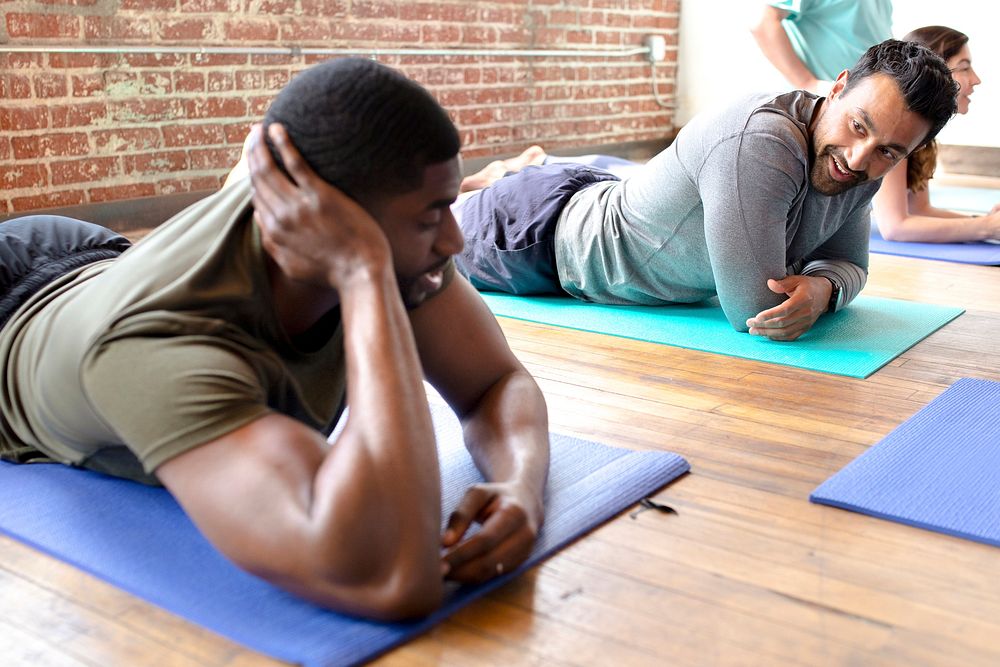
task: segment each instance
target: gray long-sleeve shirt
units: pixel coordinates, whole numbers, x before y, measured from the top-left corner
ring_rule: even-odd
[[[746,320],[786,299],[768,290],[766,280],[792,274],[825,275],[841,288],[837,309],[850,302],[862,289],[867,278],[870,202],[880,182],[867,182],[836,196],[825,196],[809,186],[810,140],[807,129],[819,98],[802,90],[778,96],[754,95],[716,113],[702,113],[685,126],[672,144],[627,180],[595,184],[575,194],[563,210],[556,226],[555,247],[558,276],[564,289],[578,298],[605,303],[654,305],[693,302],[717,295],[728,319],[735,328],[746,331]]]

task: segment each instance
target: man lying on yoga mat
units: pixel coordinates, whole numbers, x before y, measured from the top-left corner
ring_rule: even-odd
[[[842,72],[826,98],[803,91],[750,97],[720,111],[701,114],[687,124],[667,149],[623,180],[593,167],[567,164],[529,166],[471,194],[456,208],[466,246],[455,262],[476,288],[522,294],[564,294],[599,303],[652,305],[695,302],[717,295],[733,328],[778,340],[792,340],[807,332],[822,313],[843,308],[862,290],[867,278],[870,203],[882,177],[892,166],[934,137],[955,111],[957,88],[945,63],[930,50],[912,43],[889,40],[869,49],[851,70]]]
[[[249,158],[253,185],[246,178],[184,211],[130,249],[127,240],[93,224],[50,216],[27,217],[0,225],[0,256],[3,260],[0,345],[4,381],[0,393],[0,453],[19,461],[46,459],[166,486],[213,545],[244,569],[324,606],[387,620],[424,614],[441,602],[445,580],[480,582],[517,567],[529,554],[543,518],[542,500],[548,465],[547,414],[542,394],[507,345],[495,320],[474,289],[455,272],[451,257],[463,248],[461,234],[450,211],[460,183],[459,135],[446,113],[424,89],[395,71],[364,58],[327,61],[298,75],[275,99],[266,117],[267,135],[292,180],[277,169],[259,129]],[[469,487],[441,535],[441,493],[437,455],[423,379],[425,375],[461,417],[469,451],[488,482]],[[346,402],[350,408],[345,427],[332,447],[326,442]]]

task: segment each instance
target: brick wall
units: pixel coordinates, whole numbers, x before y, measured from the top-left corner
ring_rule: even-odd
[[[659,34],[668,40],[668,60],[655,66],[660,98],[673,101],[679,0],[41,0],[37,2],[7,0],[0,5],[4,20],[0,28],[0,213],[214,188],[235,160],[249,124],[262,116],[275,92],[316,57],[142,53],[121,54],[4,52],[6,46],[289,46],[331,48],[453,48],[616,49],[640,46],[644,34]],[[623,59],[577,58],[381,57],[429,88],[453,116],[461,130],[465,158],[514,153],[535,142],[551,149],[662,139],[673,131],[673,112],[655,103],[647,60],[641,55]]]

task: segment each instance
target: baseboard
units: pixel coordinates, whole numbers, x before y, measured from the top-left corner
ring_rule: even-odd
[[[1000,147],[988,147],[957,145],[939,145],[938,160],[938,167],[948,174],[955,174],[994,177],[1000,177]]]
[[[177,213],[214,192],[214,189],[130,199],[17,212],[8,214],[0,215],[0,221],[32,215],[56,215],[79,219],[101,225],[120,233],[136,230],[154,228],[167,220]]]

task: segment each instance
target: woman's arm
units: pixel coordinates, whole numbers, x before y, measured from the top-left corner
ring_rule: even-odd
[[[934,208],[930,205],[929,194],[926,189],[912,194],[906,187],[907,160],[903,160],[886,175],[879,190],[873,199],[873,215],[883,239],[891,241],[945,243],[975,241],[1000,238],[1000,215],[994,212],[981,216],[968,216],[952,211]]]

